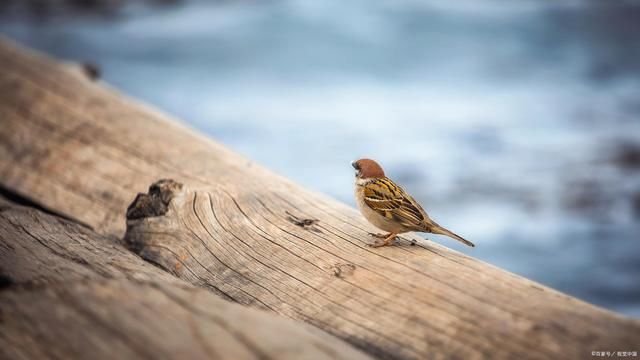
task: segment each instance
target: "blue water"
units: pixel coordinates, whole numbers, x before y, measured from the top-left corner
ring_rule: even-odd
[[[560,5],[545,1],[464,1],[451,4],[428,1],[323,1],[301,0],[257,2],[184,2],[164,7],[128,6],[107,14],[57,13],[34,19],[16,6],[4,10],[0,33],[59,57],[99,64],[104,81],[181,119],[237,151],[306,186],[353,205],[351,160],[367,156],[381,161],[388,174],[421,201],[434,219],[478,244],[470,250],[444,238],[430,237],[451,247],[596,304],[640,318],[640,18],[640,2],[568,1]]]

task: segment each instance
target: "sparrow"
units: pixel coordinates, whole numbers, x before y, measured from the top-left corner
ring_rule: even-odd
[[[413,231],[445,235],[461,242],[469,246],[474,247],[473,243],[439,225],[430,218],[421,206],[407,193],[390,179],[386,177],[382,167],[372,159],[360,159],[351,163],[355,171],[355,194],[356,202],[363,216],[374,226],[389,233],[387,234],[370,234],[373,236],[385,239],[381,242],[377,242],[370,246],[377,247],[391,245],[399,234]]]

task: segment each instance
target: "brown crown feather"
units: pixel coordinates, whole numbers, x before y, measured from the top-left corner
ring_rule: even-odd
[[[382,178],[386,176],[382,168],[378,163],[373,160],[369,159],[361,159],[355,162],[357,168],[360,172],[362,178]]]

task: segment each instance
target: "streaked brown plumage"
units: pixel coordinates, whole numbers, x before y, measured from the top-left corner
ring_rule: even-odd
[[[375,161],[368,159],[360,159],[351,164],[356,170],[355,194],[357,203],[364,217],[375,226],[390,233],[384,235],[380,234],[374,235],[386,239],[382,242],[371,245],[375,247],[390,245],[398,234],[414,231],[446,235],[473,248],[474,244],[434,222],[429,217],[422,207],[407,193],[386,176],[382,168]]]

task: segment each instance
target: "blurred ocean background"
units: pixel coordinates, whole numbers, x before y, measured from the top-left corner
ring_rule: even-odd
[[[353,0],[241,1],[7,0],[0,2],[0,33],[56,56],[98,65],[104,81],[181,119],[246,156],[310,188],[352,205],[353,159],[369,157],[379,160],[389,174],[420,201],[435,220],[477,243],[473,250],[440,236],[428,238],[583,299],[627,315],[640,317],[640,1],[463,1]]]

